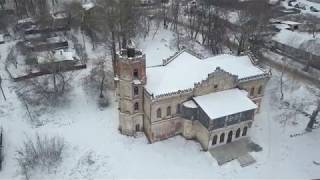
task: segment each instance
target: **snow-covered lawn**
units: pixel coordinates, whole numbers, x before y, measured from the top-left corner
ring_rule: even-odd
[[[43,179],[53,178],[64,179],[125,178],[274,178],[316,178],[320,176],[319,166],[315,165],[313,161],[320,162],[320,129],[316,129],[311,133],[291,138],[290,135],[304,132],[308,118],[291,110],[284,109],[279,100],[279,74],[275,72],[267,87],[261,111],[256,117],[252,130],[249,135],[257,143],[263,147],[263,151],[252,154],[258,162],[246,168],[241,168],[237,161],[230,162],[223,166],[218,166],[216,161],[212,158],[208,152],[202,152],[199,144],[193,141],[189,141],[179,136],[160,142],[149,144],[146,138],[141,134],[136,138],[120,135],[117,129],[118,125],[117,103],[113,96],[111,106],[103,110],[99,109],[95,98],[87,94],[83,88],[85,86],[83,78],[89,74],[91,66],[89,64],[88,69],[76,72],[72,81],[73,89],[69,96],[67,104],[53,110],[44,112],[38,119],[44,122],[42,126],[35,126],[31,124],[26,110],[15,93],[15,83],[8,80],[8,76],[4,69],[4,61],[7,53],[6,48],[9,44],[0,45],[1,58],[0,63],[0,73],[4,80],[3,85],[7,98],[7,102],[0,98],[0,123],[4,129],[4,143],[5,157],[3,165],[3,169],[0,173],[0,179],[22,179],[15,157],[17,148],[22,145],[24,139],[35,134],[57,135],[63,137],[67,144],[62,162],[55,174],[46,175],[45,172],[37,174],[34,178]],[[316,99],[309,89],[309,85],[285,77],[285,99],[291,103],[305,102],[305,111],[310,112],[313,108],[312,104]],[[147,51],[148,65],[153,65],[175,52],[167,47],[169,38],[167,32],[161,37],[161,31],[158,37],[139,44],[141,48]]]

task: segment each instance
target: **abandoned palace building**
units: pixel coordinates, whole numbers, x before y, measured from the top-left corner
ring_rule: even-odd
[[[151,143],[162,140],[177,135],[181,135],[188,139],[194,139],[198,140],[204,150],[234,141],[246,135],[254,120],[255,113],[259,111],[260,104],[264,93],[265,86],[270,77],[270,73],[254,65],[254,60],[249,56],[235,56],[226,54],[204,59],[199,57],[193,53],[184,50],[163,61],[162,65],[151,67],[146,67],[146,55],[141,51],[131,48],[123,50],[117,54],[117,58],[114,64],[116,91],[119,104],[119,129],[122,134],[133,136],[139,131],[144,132],[148,139]]]

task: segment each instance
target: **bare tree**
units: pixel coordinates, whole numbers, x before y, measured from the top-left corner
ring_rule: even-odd
[[[317,106],[315,110],[313,112],[310,117],[309,123],[307,124],[306,131],[311,132],[316,121],[316,119],[319,113],[320,109],[320,99],[317,104]]]
[[[53,137],[41,136],[37,134],[35,140],[30,138],[29,138],[24,142],[22,147],[17,150],[17,155],[16,159],[20,167],[21,173],[24,175],[26,179],[30,179],[33,175],[33,171],[41,171],[54,172],[53,170],[62,160],[62,154],[65,147],[65,144],[63,139],[59,137]]]
[[[0,75],[0,89],[4,99],[6,102],[6,97],[2,87],[2,79]]]
[[[102,57],[98,62],[94,64],[94,66],[90,72],[89,76],[86,77],[84,82],[86,90],[92,95],[98,97],[98,103],[101,108],[106,107],[110,104],[109,103],[108,91],[114,88],[114,84],[113,74],[111,70],[107,68],[105,60],[104,61],[105,57]]]
[[[283,78],[286,66],[287,66],[286,58],[282,58],[281,74],[280,75],[280,100],[282,101],[284,98],[284,92],[283,87],[284,89],[284,82]]]
[[[317,17],[313,15],[306,15],[306,17],[305,17],[307,22],[306,23],[309,31],[312,33],[314,39],[315,37],[316,39],[316,34],[320,31],[319,22],[320,22],[320,18]]]

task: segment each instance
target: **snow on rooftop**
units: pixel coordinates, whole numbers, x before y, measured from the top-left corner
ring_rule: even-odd
[[[34,22],[34,19],[32,18],[24,18],[26,19],[22,19],[18,20],[18,24],[20,24],[30,22]]]
[[[271,39],[278,42],[295,48],[302,49],[313,54],[318,55],[320,56],[320,50],[319,52],[320,43],[320,39],[318,35],[314,38],[312,34],[311,33],[301,32],[292,31],[284,29],[283,29]]]
[[[265,74],[262,70],[254,66],[251,62],[248,56],[237,56],[229,55],[225,54],[205,59],[200,59],[192,55],[187,52],[183,52],[179,55],[175,59],[165,66],[154,67],[150,67],[146,69],[147,73],[147,83],[145,87],[149,93],[156,95],[184,90],[189,89],[194,87],[194,83],[196,83],[206,79],[210,73],[214,72],[216,69],[218,67],[234,75],[237,75],[239,79],[245,78],[253,76]]]
[[[204,111],[211,119],[215,119],[226,116],[245,111],[252,110],[257,108],[257,105],[250,100],[245,93],[238,89],[230,89],[232,90],[227,90],[218,92],[192,98],[196,101],[196,102]]]
[[[291,21],[281,21],[281,23],[291,25],[299,25],[302,23]]]
[[[190,108],[197,108],[197,106],[193,100],[190,100],[185,102],[184,101],[183,106]]]
[[[58,50],[60,51],[55,51],[53,55],[53,57],[55,62],[64,61],[70,61],[75,60],[74,58],[75,56],[73,52],[72,51],[68,51]],[[40,63],[41,64],[50,62],[50,58],[49,60],[48,56],[43,56],[39,55],[37,59],[38,59],[38,63]]]
[[[0,42],[3,42],[4,40],[4,35],[2,34],[0,34]]]
[[[96,5],[92,2],[87,2],[89,3],[82,4],[82,6],[85,10],[89,10],[95,6]]]

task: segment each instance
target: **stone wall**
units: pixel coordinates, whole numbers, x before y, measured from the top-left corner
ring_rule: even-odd
[[[202,147],[204,151],[208,150],[209,141],[210,135],[209,137],[209,132],[199,121],[195,121],[193,125],[194,135],[195,133],[195,138],[198,140]]]
[[[309,60],[311,66],[315,68],[320,69],[320,56],[313,54],[310,53],[302,49],[295,48],[287,45],[285,44],[280,43],[276,41],[272,41],[274,48],[276,48],[280,50],[284,53],[290,57],[293,57],[293,59],[297,59],[299,62],[305,64],[306,66]]]

